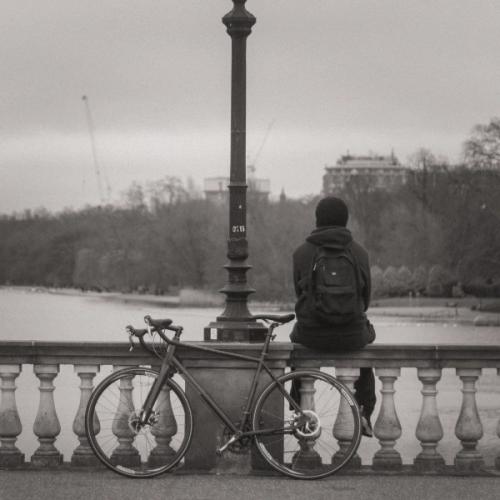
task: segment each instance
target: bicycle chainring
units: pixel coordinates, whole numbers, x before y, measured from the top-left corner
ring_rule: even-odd
[[[247,452],[250,446],[252,441],[252,437],[242,437],[232,443],[226,448],[233,453],[238,454],[243,454]],[[223,442],[227,442],[234,434],[230,429],[226,427],[223,433]]]

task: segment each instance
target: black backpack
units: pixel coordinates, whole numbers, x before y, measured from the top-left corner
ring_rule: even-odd
[[[359,268],[351,248],[351,243],[344,247],[323,245],[318,248],[313,260],[310,278],[310,285],[306,292],[311,295],[308,301],[312,308],[315,318],[321,323],[328,325],[345,325],[362,316],[363,312],[363,300],[361,294],[361,280]]]

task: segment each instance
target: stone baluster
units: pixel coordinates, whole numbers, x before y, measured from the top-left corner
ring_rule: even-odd
[[[133,376],[125,377],[120,380],[120,397],[114,420],[112,426],[112,432],[117,438],[119,444],[112,454],[111,459],[115,464],[119,464],[125,466],[136,466],[140,464],[141,458],[137,449],[132,445],[135,438],[135,434],[131,429],[129,425],[129,418],[135,411],[132,397],[133,387]],[[122,368],[116,365],[115,371]]]
[[[63,462],[63,457],[54,445],[57,436],[59,435],[61,428],[57,415],[55,407],[53,393],[55,388],[53,382],[59,371],[59,365],[34,365],[34,372],[40,381],[40,398],[38,412],[33,427],[34,432],[38,437],[40,445],[31,458],[31,462],[34,466],[41,467],[50,467],[59,465]]]
[[[398,451],[394,448],[397,440],[401,435],[401,426],[396,411],[394,399],[394,384],[401,372],[401,368],[376,368],[375,373],[382,382],[382,387],[381,391],[382,397],[380,411],[374,426],[374,433],[380,443],[381,447],[374,455],[372,468],[376,470],[384,469],[397,470],[402,468],[402,460]]]
[[[462,404],[460,414],[455,429],[455,434],[462,444],[462,449],[457,453],[454,463],[457,471],[464,472],[477,471],[484,467],[484,461],[482,456],[476,448],[477,443],[483,434],[483,429],[478,412],[477,408],[475,395],[476,391],[475,385],[477,380],[481,374],[481,369],[457,368],[456,372],[462,381],[463,385],[462,392]]]
[[[340,462],[351,442],[354,434],[354,426],[351,408],[345,398],[341,398],[337,416],[333,428],[333,434],[339,444],[339,449],[332,458],[332,463]],[[336,378],[345,384],[350,391],[354,394],[354,384],[359,377],[360,373],[359,368],[336,368]],[[361,467],[361,459],[356,452],[345,467],[352,468],[357,468]]]
[[[21,365],[0,365],[1,394],[0,415],[0,467],[15,467],[24,464],[24,455],[15,445],[18,435],[23,431],[16,404],[15,393],[16,387],[15,380],[19,375],[21,371]]]
[[[495,461],[495,467],[500,470],[500,453],[496,456]],[[500,419],[499,419],[496,430],[497,435],[500,439]],[[500,368],[497,369],[497,374],[500,375]]]
[[[93,388],[93,379],[99,371],[99,365],[75,365],[74,370],[81,380],[80,389],[80,402],[73,424],[73,431],[77,436],[80,444],[74,451],[71,460],[72,465],[81,466],[96,465],[99,461],[91,449],[86,436],[85,427],[85,414],[88,401]],[[97,414],[94,423],[94,428],[98,434],[99,424]]]
[[[166,463],[169,458],[175,454],[175,450],[170,446],[170,442],[177,432],[177,423],[173,414],[170,397],[170,390],[168,386],[164,384],[158,398],[155,408],[158,420],[153,426],[150,433],[155,437],[156,445],[151,452],[148,461],[149,465],[154,466],[160,466]]]
[[[422,450],[417,456],[414,461],[415,470],[423,471],[437,471],[445,466],[443,457],[437,451],[438,442],[443,438],[443,429],[440,420],[437,407],[437,391],[436,386],[441,377],[441,369],[427,368],[418,368],[417,372],[419,380],[422,382],[423,386],[421,393],[423,397],[421,411],[419,420],[416,430],[416,436],[421,444]]]
[[[300,437],[299,442],[300,450],[294,454],[292,461],[295,467],[299,469],[314,468],[321,465],[321,456],[314,450],[315,438]],[[314,378],[302,377],[299,390],[300,398],[300,405],[303,410],[315,410],[314,396],[316,391],[314,387]]]

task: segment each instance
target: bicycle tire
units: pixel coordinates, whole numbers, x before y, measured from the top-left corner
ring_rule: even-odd
[[[158,376],[158,372],[148,368],[137,367],[120,370],[105,378],[92,393],[87,404],[85,419],[85,430],[90,445],[95,454],[104,465],[115,472],[128,477],[139,478],[154,477],[171,469],[181,461],[187,450],[192,438],[193,419],[190,404],[183,390],[172,379],[167,379],[154,407],[150,422],[139,430],[134,425],[137,421],[138,410],[142,407],[150,388]]]
[[[347,464],[355,454],[360,442],[362,433],[360,409],[349,389],[334,377],[317,370],[300,370],[285,374],[269,384],[261,393],[255,405],[252,421],[256,446],[264,459],[276,470],[290,477],[300,479],[319,479],[335,473]],[[294,420],[297,414],[284,394],[282,389],[306,411],[311,418],[308,428]],[[292,385],[300,380],[301,388],[293,394]]]

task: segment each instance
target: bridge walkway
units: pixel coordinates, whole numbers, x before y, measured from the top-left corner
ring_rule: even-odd
[[[416,475],[404,474],[343,474],[317,481],[301,481],[279,476],[252,476],[201,474],[166,474],[157,478],[145,480],[131,480],[103,470],[80,471],[69,468],[61,468],[53,470],[0,470],[0,500],[24,500],[29,499],[46,500],[136,500],[140,499],[189,500],[291,500],[296,499],[319,500],[406,500],[495,500],[499,498],[500,477],[487,475],[467,477],[461,476]]]

